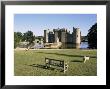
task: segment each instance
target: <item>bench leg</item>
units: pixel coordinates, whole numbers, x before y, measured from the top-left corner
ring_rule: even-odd
[[[87,60],[84,60],[84,64],[86,61]]]
[[[48,64],[44,64],[46,65],[46,68],[48,68],[52,66]]]
[[[64,66],[64,74],[68,69],[68,65],[66,63]]]

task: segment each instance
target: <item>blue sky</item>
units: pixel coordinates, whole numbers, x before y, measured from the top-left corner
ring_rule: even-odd
[[[34,35],[37,36],[41,36],[42,34],[42,37],[44,33],[42,32],[46,29],[54,30],[52,29],[56,28],[65,28],[69,29],[67,30],[71,32],[73,31],[73,27],[78,28],[80,28],[82,35],[83,36],[87,35],[88,31],[92,25],[96,23],[97,21],[97,15],[95,14],[15,14],[14,17],[14,32],[20,32],[24,33],[29,30],[33,31]]]

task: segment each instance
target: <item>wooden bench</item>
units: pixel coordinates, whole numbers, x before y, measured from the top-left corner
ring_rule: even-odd
[[[58,60],[49,58],[45,58],[45,62],[46,68],[53,66],[61,67],[62,68],[64,73],[68,70],[68,66],[67,63],[64,62],[64,60]]]

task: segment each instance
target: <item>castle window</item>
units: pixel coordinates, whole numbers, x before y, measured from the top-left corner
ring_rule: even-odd
[[[78,35],[77,36],[78,38]]]

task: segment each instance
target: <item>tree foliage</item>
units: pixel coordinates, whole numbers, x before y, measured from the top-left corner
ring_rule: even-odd
[[[24,33],[23,37],[27,42],[32,43],[33,43],[34,39],[35,41],[35,36],[34,36],[32,31],[26,31],[28,32]]]
[[[20,32],[14,32],[14,48],[16,48],[19,44],[19,43],[22,39],[22,33]]]
[[[29,42],[28,46],[32,44],[35,39],[35,36],[34,36],[32,31],[27,31],[27,32],[23,34],[23,36],[22,40],[28,42]]]
[[[88,36],[87,34],[88,40],[89,48],[95,48],[96,50],[97,46],[97,23],[96,23],[89,29]]]
[[[32,44],[35,39],[35,36],[34,36],[32,31],[28,31],[22,34],[21,32],[14,32],[14,48],[15,48],[20,45],[18,44],[22,41],[25,41],[30,43],[26,46],[28,47]]]

